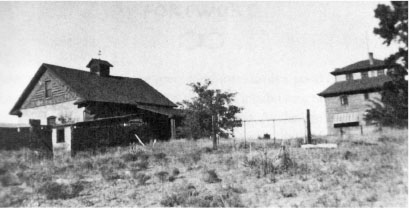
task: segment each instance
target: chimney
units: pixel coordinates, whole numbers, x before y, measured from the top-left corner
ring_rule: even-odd
[[[370,65],[374,65],[374,61],[373,54],[372,52],[367,53],[369,54],[369,61]]]
[[[109,77],[110,75],[110,67],[114,67],[108,61],[97,59],[91,59],[89,63],[88,63],[86,67],[89,68],[90,68],[90,72],[94,74],[98,75],[102,77]]]

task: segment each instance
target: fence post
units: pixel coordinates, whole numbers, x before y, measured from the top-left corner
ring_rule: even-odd
[[[307,109],[307,143],[310,144],[312,143],[311,133],[311,129],[310,116],[310,111],[311,110]]]
[[[244,127],[244,141],[245,145],[244,149],[246,149],[246,121],[243,121]]]
[[[273,137],[274,141],[274,145],[276,142],[276,131],[275,124],[275,120],[273,120],[273,129],[274,133]]]

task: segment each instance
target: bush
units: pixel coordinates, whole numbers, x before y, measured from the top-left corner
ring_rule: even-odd
[[[168,177],[169,173],[165,171],[162,171],[155,173],[155,175],[162,183],[166,181]]]
[[[102,167],[101,169],[100,167],[100,172],[102,177],[107,181],[116,180],[121,178],[121,177],[117,172],[116,173],[112,167]]]
[[[156,160],[159,161],[167,159],[166,158],[166,154],[162,152],[158,152],[160,153],[156,153],[153,155]]]
[[[79,194],[84,188],[83,184],[81,182],[77,182],[73,184],[61,184],[54,182],[47,182],[41,186],[38,190],[39,193],[45,194],[46,198],[51,200],[56,199],[68,199],[77,197]]]
[[[93,163],[91,161],[87,160],[82,162],[79,164],[79,166],[81,169],[92,170],[94,167]]]
[[[143,173],[134,173],[133,176],[133,178],[137,180],[138,185],[142,185],[140,186],[146,185],[146,183],[151,177]]]
[[[180,173],[179,169],[178,168],[174,168],[172,172],[173,177],[174,176],[178,176]]]
[[[25,192],[23,188],[17,187],[11,187],[8,192],[4,194],[0,194],[0,207],[22,207],[25,200],[27,200],[29,197],[29,193]]]
[[[15,175],[10,173],[7,173],[0,176],[0,183],[1,183],[3,187],[10,186],[17,186],[22,184],[21,180]]]
[[[161,205],[168,207],[182,206],[185,207],[244,207],[241,200],[236,192],[232,191],[232,189],[224,189],[217,191],[217,194],[206,193],[204,194],[199,193],[193,185],[187,185],[189,186],[177,187],[174,189],[177,191],[173,191],[172,194],[165,197],[161,200]]]
[[[37,183],[41,183],[48,182],[52,180],[52,174],[47,173],[38,171],[31,170],[29,171],[24,171],[17,173],[17,176],[28,185],[33,186]]]
[[[197,162],[201,160],[201,151],[194,151],[196,152],[192,152],[185,154],[183,154],[182,157],[178,158],[179,162],[180,162],[185,165],[197,164]]]
[[[283,197],[287,198],[291,197],[295,197],[297,196],[296,191],[297,191],[293,186],[289,185],[284,185],[280,186],[280,192]]]
[[[121,160],[122,159],[126,162],[136,161],[140,160],[138,161],[147,161],[149,159],[149,155],[146,153],[142,151],[136,151],[138,152],[127,153],[121,156]]]
[[[217,174],[216,174],[215,170],[206,170],[208,171],[204,171],[202,177],[204,182],[205,181],[207,183],[217,183],[221,181],[221,179],[219,179]]]
[[[169,176],[168,180],[171,182],[175,181],[176,179],[176,177],[172,175],[173,176]]]
[[[134,169],[139,171],[148,169],[149,164],[148,160],[144,161],[140,161],[132,163],[130,166],[134,168]]]
[[[356,157],[357,155],[356,154],[349,151],[347,151],[343,154],[342,158],[345,160],[349,160]]]

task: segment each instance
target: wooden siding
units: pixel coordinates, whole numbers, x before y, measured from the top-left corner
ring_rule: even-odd
[[[328,135],[336,135],[340,134],[340,128],[334,128],[333,123],[334,115],[342,113],[349,113],[358,112],[360,115],[359,120],[360,118],[360,123],[364,128],[368,129],[366,123],[363,119],[364,112],[369,108],[368,106],[369,102],[364,98],[364,93],[357,94],[347,95],[348,99],[348,105],[341,105],[340,96],[329,97],[325,98],[326,107],[327,125]],[[361,131],[359,126],[355,127],[343,128],[344,132],[354,134]],[[369,99],[380,98],[380,93],[376,92],[372,92],[374,93],[369,93]],[[372,129],[372,127],[369,128]]]
[[[50,71],[46,71],[25,101],[22,106],[22,109],[34,108],[36,107],[48,105],[53,105],[59,103],[76,100],[78,96],[74,92],[60,80]],[[49,81],[50,81],[52,92],[51,96],[47,98],[45,96],[45,81]]]

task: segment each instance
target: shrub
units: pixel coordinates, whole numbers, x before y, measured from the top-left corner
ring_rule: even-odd
[[[172,175],[174,176],[178,176],[180,173],[179,169],[178,168],[174,168],[172,171]]]
[[[147,161],[149,159],[149,155],[146,153],[142,151],[136,151],[128,153],[127,153],[121,156],[121,160],[122,158],[125,162],[138,161]]]
[[[317,207],[321,205],[321,206],[328,207],[339,207],[340,203],[340,199],[337,197],[335,193],[331,193],[333,194],[324,194],[318,197],[316,201],[313,205],[313,207]]]
[[[175,181],[176,179],[176,177],[172,175],[173,176],[169,176],[168,180],[171,182]]]
[[[271,159],[265,155],[263,156],[250,158],[246,157],[244,159],[243,165],[246,167],[248,167],[254,171],[257,175],[257,177],[266,176],[271,173],[274,173],[274,168],[272,159]]]
[[[7,173],[0,176],[0,182],[4,187],[9,186],[17,186],[22,184],[21,180],[15,175],[10,173]]]
[[[168,207],[182,206],[187,207],[242,207],[244,206],[241,201],[237,193],[229,189],[223,189],[217,192],[217,194],[205,193],[199,193],[193,185],[187,185],[189,186],[176,187],[172,194],[164,197],[161,201],[161,205]]]
[[[116,173],[112,167],[102,167],[101,169],[100,167],[100,172],[102,177],[106,180],[108,181],[120,179],[121,177],[117,172]]]
[[[353,153],[349,151],[347,151],[343,154],[342,158],[345,160],[349,160],[356,157],[356,154]]]
[[[143,173],[134,173],[133,176],[133,178],[137,180],[138,185],[142,185],[140,186],[146,185],[146,183],[151,177]]]
[[[196,152],[191,152],[187,154],[182,155],[182,157],[178,158],[179,161],[185,165],[197,164],[197,162],[201,160],[201,151],[194,151]]]
[[[91,161],[87,160],[82,162],[79,164],[79,166],[81,169],[92,170],[94,167],[93,163]]]
[[[169,173],[165,171],[162,171],[155,173],[155,175],[162,183],[166,181],[169,174]]]
[[[203,153],[209,153],[213,152],[213,149],[209,147],[204,147],[202,150]]]
[[[156,153],[153,155],[154,157],[157,161],[166,160],[166,154],[162,152],[158,153]]]
[[[52,174],[51,174],[44,172],[32,170],[28,171],[24,171],[17,173],[17,176],[28,185],[33,186],[37,183],[41,183],[48,182],[52,180]]]
[[[29,193],[25,192],[23,188],[17,187],[11,187],[8,192],[3,194],[0,194],[0,207],[22,207],[25,200],[27,200],[29,197]]]
[[[149,164],[148,160],[144,160],[146,161],[140,161],[132,163],[131,166],[135,168],[135,169],[139,171],[142,170],[146,170],[148,168]]]
[[[217,183],[221,181],[221,179],[219,179],[217,174],[216,174],[215,170],[206,170],[208,171],[204,171],[202,175],[203,181],[205,181],[207,183]]]
[[[292,197],[296,197],[297,196],[296,191],[296,190],[293,186],[289,185],[282,185],[279,190],[280,190],[281,195],[286,198]]]
[[[45,194],[46,198],[49,199],[68,199],[77,197],[79,194],[84,188],[83,184],[81,182],[77,182],[73,184],[61,184],[54,182],[47,182],[41,186],[38,190],[39,193]]]

